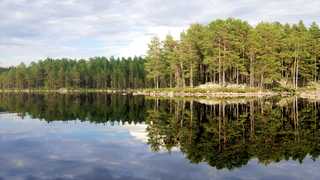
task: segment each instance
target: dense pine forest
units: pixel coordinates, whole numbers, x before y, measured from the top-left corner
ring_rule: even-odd
[[[94,88],[98,89],[107,88],[115,88],[119,89],[128,88],[141,88],[145,86],[144,77],[145,77],[144,66],[144,59],[140,57],[128,58],[114,58],[112,57],[108,59],[104,57],[97,57],[87,60],[57,59],[49,59],[41,60],[36,63],[33,63],[28,66],[22,64],[16,67],[12,67],[2,72],[0,76],[1,88],[6,89],[26,89],[31,88],[35,89],[42,88],[50,89],[69,88]]]
[[[180,40],[176,40],[169,34],[163,42],[156,37],[150,42],[145,65],[148,79],[152,80],[155,87],[182,87],[189,86],[191,87],[209,82],[218,83],[223,86],[229,84],[245,84],[252,87],[260,87],[269,88],[277,85],[281,85],[293,88],[300,86],[304,86],[313,81],[319,81],[320,35],[320,30],[318,25],[314,23],[307,28],[301,20],[298,24],[267,23],[265,22],[260,23],[254,27],[250,25],[245,21],[230,18],[225,20],[215,20],[207,25],[195,24],[191,25],[186,31],[181,33]]]
[[[176,87],[192,87],[210,82],[224,86],[231,84],[244,85],[252,87],[271,88],[277,86],[283,86],[295,89],[320,80],[319,64],[320,56],[320,27],[314,22],[308,27],[301,21],[296,24],[283,24],[276,22],[272,23],[262,22],[254,26],[243,20],[230,18],[225,20],[216,20],[206,25],[198,24],[192,24],[186,31],[182,32],[179,40],[174,39],[170,34],[162,42],[158,37],[154,37],[149,44],[149,48],[145,57],[123,58],[112,58],[98,57],[85,60],[57,59],[47,59],[33,63],[27,66],[23,64],[0,71],[0,86],[4,89],[16,89],[39,88],[55,89],[62,88],[140,88],[153,87],[157,88]]]

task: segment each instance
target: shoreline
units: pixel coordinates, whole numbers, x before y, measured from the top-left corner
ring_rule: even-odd
[[[299,92],[299,97],[312,100],[319,101],[320,101],[320,90],[315,90],[317,91],[304,91],[300,93]]]
[[[178,92],[168,91],[160,92],[154,91],[150,92],[146,92],[140,91],[142,92],[134,92],[133,95],[141,95],[153,97],[167,97],[171,98],[178,97],[198,97],[217,98],[224,98],[243,97],[267,97],[278,96],[282,96],[282,94],[281,93],[271,92],[226,92]]]
[[[0,89],[0,94],[9,93],[23,93],[46,94],[50,93],[63,94],[91,93],[100,93],[117,94],[126,95],[141,96],[152,97],[175,98],[237,98],[265,98],[278,96],[283,97],[297,96],[301,98],[313,100],[320,101],[320,90],[307,90],[299,89],[294,93],[286,91],[280,92],[264,90],[250,89],[247,91],[243,89],[228,89],[224,91],[220,89],[210,89],[188,88],[183,89],[181,88],[168,88],[164,89],[50,89],[52,90],[46,89]]]
[[[253,89],[249,91],[245,92],[245,90],[239,89],[234,90],[229,88],[226,92],[218,89],[200,89],[192,88],[186,89],[172,88],[170,89],[55,89],[57,90],[51,89],[52,90],[46,89],[0,89],[0,93],[57,93],[61,94],[84,93],[102,93],[117,94],[138,96],[139,95],[153,97],[166,97],[170,98],[177,97],[197,97],[218,98],[222,98],[245,97],[262,97],[283,96],[288,96],[293,95],[288,92],[281,92],[265,91],[267,90],[261,91],[257,91]]]

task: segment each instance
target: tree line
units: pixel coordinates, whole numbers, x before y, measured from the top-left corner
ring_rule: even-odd
[[[40,88],[54,89],[65,88],[115,88],[119,89],[126,88],[140,88],[145,87],[145,81],[144,60],[142,57],[126,58],[115,58],[95,57],[88,60],[58,59],[52,59],[48,58],[37,62],[34,62],[27,66],[23,64],[4,70],[0,73],[0,87],[4,89],[26,89],[31,88],[35,89]]]
[[[296,88],[320,81],[320,27],[314,22],[308,27],[301,21],[296,24],[287,24],[262,22],[252,27],[248,22],[238,19],[229,18],[224,20],[219,19],[205,25],[201,24],[193,24],[181,34],[179,40],[175,39],[169,34],[162,42],[158,37],[154,37],[149,44],[149,48],[145,57],[123,58],[112,58],[98,57],[78,60],[70,59],[52,59],[48,58],[31,64],[27,66],[23,64],[7,69],[0,69],[0,88],[8,89],[46,88],[50,89],[65,88],[140,88],[153,87],[157,88],[174,87],[193,87],[201,84],[212,83],[224,86],[229,84],[246,85],[251,87],[270,88],[278,86],[283,86],[291,88]]]
[[[210,82],[219,84],[223,86],[227,84],[244,84],[253,87],[262,87],[267,88],[281,84],[293,88],[300,86],[304,86],[311,82],[318,82],[320,78],[319,69],[320,47],[320,30],[318,25],[314,22],[308,27],[301,21],[296,24],[287,24],[262,22],[252,27],[248,22],[238,19],[229,18],[225,20],[216,20],[206,25],[198,24],[193,24],[186,30],[182,32],[179,40],[174,39],[171,35],[167,35],[165,40],[161,41],[158,37],[154,37],[149,44],[149,48],[147,53],[145,67],[148,79],[156,88],[163,87],[191,87]]]

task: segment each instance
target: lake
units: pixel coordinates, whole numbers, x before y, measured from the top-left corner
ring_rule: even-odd
[[[99,94],[0,94],[0,179],[18,180],[23,179],[77,179],[142,180],[186,180],[227,179],[235,180],[242,179],[320,179],[320,163],[319,159],[320,151],[320,103],[294,97],[284,98],[214,99],[158,99],[139,96]]]

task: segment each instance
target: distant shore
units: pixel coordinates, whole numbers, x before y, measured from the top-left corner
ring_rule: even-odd
[[[60,89],[1,89],[0,93],[58,93],[62,94],[77,93],[100,93],[121,94],[125,95],[130,94],[135,96],[137,95],[141,95],[153,97],[206,97],[210,98],[210,97],[214,98],[219,97],[217,98],[230,97],[261,97],[282,96],[286,96],[293,95],[288,92],[275,92],[262,89],[213,89],[188,88],[174,88],[152,89],[70,89],[62,88]]]
[[[299,97],[314,100],[320,100],[320,90],[316,89],[312,90],[303,89],[299,89],[295,92],[283,91],[273,91],[264,89],[250,88],[240,89],[242,88],[214,88],[210,89],[194,88],[164,88],[156,89],[152,88],[140,89],[72,89],[63,88],[59,89],[0,89],[0,93],[57,93],[61,94],[84,93],[107,93],[112,94],[131,95],[136,96],[140,95],[152,97],[164,97],[168,98],[181,97],[190,97],[219,98],[225,98],[248,97],[263,97],[282,96],[286,97],[295,95]]]

